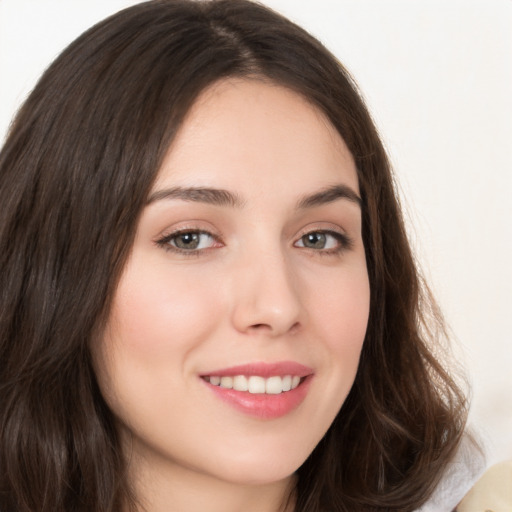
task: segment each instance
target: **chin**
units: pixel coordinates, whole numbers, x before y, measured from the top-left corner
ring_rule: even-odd
[[[310,452],[303,452],[296,447],[284,447],[280,449],[272,449],[268,447],[262,447],[258,449],[251,449],[228,456],[228,454],[211,454],[211,458],[205,462],[210,466],[217,477],[223,480],[237,484],[254,485],[264,485],[285,480],[291,477],[309,456]]]

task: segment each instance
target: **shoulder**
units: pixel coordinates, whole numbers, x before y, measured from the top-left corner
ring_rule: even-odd
[[[476,510],[494,510],[498,511],[505,510],[512,510],[512,460],[508,460],[490,467],[465,496],[457,508],[457,512],[472,512]]]
[[[459,448],[454,458],[448,465],[439,484],[427,502],[415,512],[449,512],[453,511],[484,470],[485,464],[483,454],[469,435],[466,435],[463,439]]]

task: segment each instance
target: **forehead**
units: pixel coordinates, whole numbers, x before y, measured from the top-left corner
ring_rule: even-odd
[[[341,137],[323,113],[299,94],[283,86],[259,79],[226,79],[212,85],[199,96],[186,117],[167,153],[157,179],[155,188],[171,185],[185,186],[197,185],[247,188],[249,183],[251,191],[257,190],[258,185],[271,184],[291,191],[297,187],[297,194],[310,187],[321,187],[342,182],[358,191],[358,178],[353,158]]]

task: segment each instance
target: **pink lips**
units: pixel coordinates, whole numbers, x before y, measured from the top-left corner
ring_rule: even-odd
[[[254,363],[213,370],[210,372],[201,374],[202,380],[215,395],[236,409],[246,414],[263,419],[274,419],[284,416],[300,405],[306,396],[313,376],[313,369],[292,361],[273,363]],[[238,375],[251,376],[259,376],[265,378],[290,375],[300,377],[302,382],[294,389],[277,394],[253,393],[224,388],[209,383],[204,377],[214,376],[225,377],[233,377]]]

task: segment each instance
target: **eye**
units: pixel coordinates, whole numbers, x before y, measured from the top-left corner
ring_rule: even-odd
[[[298,247],[330,253],[334,253],[341,252],[342,250],[350,248],[351,244],[351,240],[344,234],[333,231],[311,231],[301,236],[294,246]]]
[[[166,236],[156,243],[168,250],[174,250],[178,252],[196,252],[216,246],[219,242],[212,234],[205,231],[197,230],[188,230],[177,231]]]

